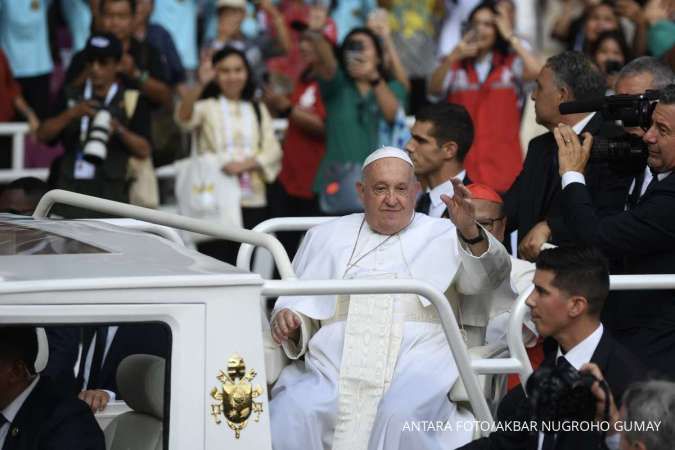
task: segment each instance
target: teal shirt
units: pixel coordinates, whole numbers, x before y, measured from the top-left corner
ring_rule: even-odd
[[[353,80],[347,76],[343,70],[339,68],[332,79],[327,81],[320,80],[319,85],[326,112],[326,153],[320,165],[314,185],[314,190],[320,192],[326,186],[323,174],[327,165],[334,161],[362,163],[369,154],[377,148],[378,142],[378,126],[382,116],[373,90],[369,90],[366,94],[362,96]],[[402,106],[406,104],[406,91],[402,84],[397,81],[389,81],[388,85]]]
[[[183,65],[186,70],[193,70],[198,68],[197,37],[197,0],[156,0],[154,3],[154,9],[150,21],[164,27],[171,35],[180,56]]]
[[[648,49],[654,57],[659,58],[671,49],[675,43],[675,22],[668,20],[661,20],[652,25],[649,29],[648,34]]]
[[[0,0],[0,45],[4,50],[10,63],[13,76],[19,78],[40,76],[48,74],[53,70],[53,64],[49,48],[47,18],[47,10],[52,0],[38,0],[37,8],[33,8],[33,0]]]

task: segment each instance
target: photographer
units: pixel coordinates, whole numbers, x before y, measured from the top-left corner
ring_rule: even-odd
[[[582,247],[560,247],[541,251],[537,260],[534,281],[535,289],[527,300],[537,330],[541,335],[554,339],[557,349],[546,354],[543,363],[531,376],[527,384],[528,398],[520,387],[509,392],[499,406],[498,419],[506,423],[516,421],[523,423],[542,420],[554,421],[558,418],[593,421],[596,412],[595,401],[590,384],[574,393],[567,391],[572,384],[569,380],[579,380],[582,384],[588,379],[577,372],[589,361],[598,365],[602,370],[615,398],[620,398],[627,386],[640,378],[641,366],[634,356],[615,341],[600,321],[600,314],[609,290],[609,277],[607,261],[597,249]],[[499,430],[491,433],[489,437],[472,442],[462,449],[525,449],[540,450],[576,448],[580,449],[597,448],[603,438],[603,433],[570,431],[546,434],[539,432]],[[567,415],[571,408],[573,417]]]
[[[570,127],[561,124],[554,132],[559,148],[559,170],[562,177],[562,210],[566,223],[578,241],[598,246],[607,256],[624,258],[624,272],[631,274],[670,274],[675,272],[675,216],[672,208],[675,195],[675,177],[669,176],[675,165],[675,83],[662,90],[652,116],[653,123],[642,138],[650,150],[647,162],[653,174],[652,180],[628,211],[600,219],[590,201],[583,173],[589,160],[593,137],[584,132],[583,145]],[[671,290],[628,292],[613,296],[612,301],[621,312],[613,328],[619,340],[637,353],[648,367],[659,370],[671,376],[675,375],[675,292]]]
[[[87,40],[86,53],[88,76],[82,89],[65,89],[55,115],[41,124],[37,133],[38,139],[43,142],[59,141],[66,150],[61,161],[55,169],[59,172],[55,176],[57,187],[72,191],[118,201],[128,202],[127,162],[130,155],[143,159],[150,156],[151,150],[149,135],[149,108],[137,91],[127,90],[116,78],[117,68],[122,56],[122,46],[119,40],[111,34],[94,34]],[[59,210],[60,215],[71,217],[82,217],[85,212],[71,208]]]

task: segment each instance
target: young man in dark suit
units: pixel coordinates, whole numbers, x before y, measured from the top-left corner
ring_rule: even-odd
[[[583,174],[588,162],[593,137],[585,133],[582,144],[574,132],[567,126],[560,126],[554,131],[559,148],[559,165],[562,178],[562,204],[565,221],[578,241],[597,246],[609,257],[623,257],[625,272],[629,274],[675,274],[675,215],[672,210],[675,200],[675,178],[671,175],[675,166],[675,83],[662,90],[658,103],[652,115],[652,125],[643,136],[643,141],[648,144],[649,154],[647,162],[652,174],[651,180],[629,210],[609,217],[600,217],[592,204]],[[638,355],[646,366],[671,377],[675,377],[675,290],[670,290],[627,292],[611,299],[613,330],[619,340]]]
[[[560,114],[559,105],[564,102],[604,96],[606,84],[603,77],[589,58],[578,52],[565,52],[549,58],[537,78],[535,90],[532,95],[535,105],[536,121],[547,128],[549,132],[532,139],[529,144],[526,158],[521,172],[504,196],[504,210],[507,217],[507,233],[518,230],[519,257],[534,261],[543,243],[550,242],[557,245],[570,241],[560,210],[560,178],[557,165],[556,144],[552,131],[559,123],[567,124],[578,133],[588,132],[595,136],[616,137],[622,133],[622,129],[612,122],[605,121],[598,113]],[[602,216],[620,212],[623,208],[631,177],[616,174],[610,170],[606,162],[592,162],[587,173],[592,200]]]
[[[35,328],[28,326],[1,326],[0,331],[0,447],[4,450],[37,450],[58,449],[81,450],[105,450],[105,444],[103,434],[88,406],[69,392],[58,387],[48,378],[36,374],[35,365],[38,353],[38,341]]]
[[[643,372],[637,359],[614,340],[598,319],[609,290],[609,276],[607,260],[597,249],[582,247],[561,247],[542,251],[537,259],[534,280],[535,289],[528,299],[527,304],[532,310],[532,319],[539,333],[548,338],[551,347],[539,369],[559,367],[563,365],[571,366],[570,370],[578,370],[589,362],[595,363],[603,373],[615,399],[619,399],[629,384],[640,379]],[[534,450],[591,449],[603,444],[601,432],[563,432],[555,434],[533,433],[526,431],[495,431],[488,437],[473,442],[462,448],[466,450],[484,449],[501,450],[521,449]],[[522,388],[519,386],[508,393],[499,405],[498,420],[529,422],[532,418],[532,411]]]
[[[451,179],[456,178],[462,180],[463,184],[467,185],[471,183],[464,167],[464,161],[473,141],[474,129],[472,120],[467,110],[462,105],[444,103],[427,106],[417,113],[415,122],[411,130],[411,137],[405,148],[414,164],[415,175],[424,188],[424,192],[418,200],[416,206],[416,211],[426,214],[432,217],[447,217],[447,209],[440,197],[444,194],[452,197],[453,191]]]

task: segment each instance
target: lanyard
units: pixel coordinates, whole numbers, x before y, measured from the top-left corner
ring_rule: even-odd
[[[90,117],[86,115],[84,115],[81,120],[80,131],[80,142],[85,142],[87,133],[89,127]],[[104,106],[108,106],[117,93],[118,91],[118,83],[113,83],[108,90],[104,102]],[[84,101],[91,99],[93,90],[91,80],[87,79],[85,83],[84,94]]]

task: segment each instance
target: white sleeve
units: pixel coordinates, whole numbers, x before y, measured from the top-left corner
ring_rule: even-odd
[[[585,178],[583,174],[579,172],[573,171],[567,171],[562,176],[562,189],[564,190],[566,186],[572,183],[578,183],[585,184]]]

